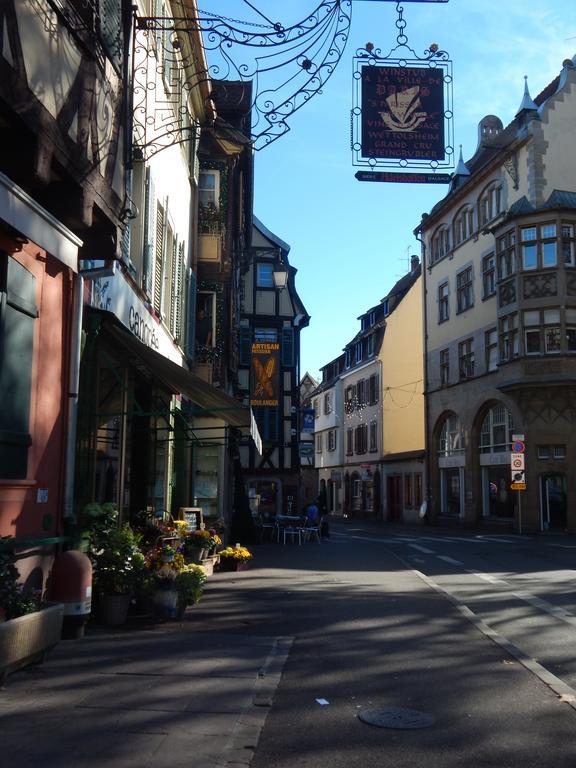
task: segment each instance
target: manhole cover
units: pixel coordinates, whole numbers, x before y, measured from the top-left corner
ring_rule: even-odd
[[[435,717],[429,714],[421,712],[416,710],[404,708],[391,707],[377,710],[370,710],[363,712],[358,715],[359,719],[368,724],[380,727],[394,729],[416,729],[429,727],[435,723]]]

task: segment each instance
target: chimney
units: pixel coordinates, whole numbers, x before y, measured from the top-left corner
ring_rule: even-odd
[[[419,258],[416,254],[412,254],[411,257],[411,273],[414,273],[418,268],[420,264]]]

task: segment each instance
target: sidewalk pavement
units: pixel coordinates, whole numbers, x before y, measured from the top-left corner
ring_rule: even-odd
[[[291,646],[292,638],[221,632],[202,633],[194,607],[189,609],[184,620],[141,629],[130,627],[116,631],[91,628],[83,639],[61,641],[44,664],[11,674],[0,694],[0,763],[26,768],[41,765],[45,768],[83,768],[87,766],[129,768],[193,766],[197,768],[216,768],[247,765],[251,759]],[[218,574],[211,578],[222,587],[234,585],[234,574]]]

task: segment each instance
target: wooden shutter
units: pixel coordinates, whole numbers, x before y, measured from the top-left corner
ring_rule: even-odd
[[[187,321],[186,328],[186,346],[185,348],[188,358],[193,358],[195,349],[195,336],[196,314],[197,281],[195,273],[191,270],[189,270],[187,281],[187,288],[186,317]]]
[[[0,479],[25,479],[27,475],[27,454],[31,439],[29,428],[29,417],[32,377],[34,320],[39,316],[35,301],[36,281],[33,275],[13,259],[5,254],[0,253]]]
[[[117,0],[100,0],[99,13],[100,20],[99,24],[101,41],[108,57],[118,71],[121,69],[123,58],[123,42],[122,3]]]
[[[156,209],[156,218],[155,216],[156,225],[154,247],[154,265],[153,269],[154,275],[154,286],[153,303],[156,311],[160,316],[162,309],[163,280],[164,260],[164,244],[165,222],[165,215],[164,208],[158,203]]]
[[[185,253],[185,245],[184,241],[179,241],[176,254],[176,261],[174,265],[174,335],[182,344],[182,318],[183,294],[184,259]]]
[[[251,365],[251,348],[252,332],[250,326],[239,326],[239,365]]]
[[[152,298],[154,253],[156,233],[156,210],[157,204],[153,179],[151,173],[149,166],[146,170],[146,190],[145,213],[144,251],[143,256],[143,278],[142,285],[148,297]]]
[[[294,332],[293,328],[282,328],[281,345],[281,364],[285,367],[294,367]]]

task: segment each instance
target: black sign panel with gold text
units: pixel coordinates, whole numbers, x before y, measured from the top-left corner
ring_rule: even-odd
[[[363,66],[361,70],[362,92],[361,153],[363,157],[424,160],[443,160],[445,155],[444,118],[444,74],[441,68],[417,67]]]
[[[269,342],[253,342],[252,347],[252,356],[250,398],[250,405],[258,407],[277,407],[279,403],[279,386],[280,382],[279,369],[279,360],[280,344]]]

